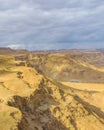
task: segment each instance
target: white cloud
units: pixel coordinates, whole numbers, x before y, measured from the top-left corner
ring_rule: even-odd
[[[8,47],[12,49],[25,49],[25,46],[22,44],[12,44],[5,46]]]

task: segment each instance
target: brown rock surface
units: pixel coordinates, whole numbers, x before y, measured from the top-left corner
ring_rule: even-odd
[[[33,53],[28,56],[26,54],[22,54],[22,58],[18,59],[14,58],[21,56],[18,54],[13,54],[9,56],[1,55],[0,58],[0,117],[0,130],[104,130],[104,90],[102,80],[103,78],[103,69],[96,63],[94,59],[91,63],[89,61],[86,63],[83,58],[77,55],[83,52],[76,52],[74,59],[70,55],[70,63],[66,56],[69,55],[69,52],[58,53],[52,54],[46,54],[48,53],[42,54],[42,51],[41,54]],[[80,73],[80,67],[84,66],[85,72],[86,70],[85,76],[82,80],[94,82],[94,75],[97,74],[101,77],[97,80],[102,84],[94,83],[88,83],[62,82],[62,77],[57,76],[59,80],[52,79],[52,75],[53,71],[60,75],[63,71],[63,70],[68,68],[72,69],[71,73],[76,70],[81,78]],[[91,80],[90,81],[86,74],[92,72],[93,70],[92,76],[90,76]],[[90,52],[87,51],[84,55],[88,58]],[[89,60],[94,58],[95,52],[93,52],[93,57],[90,57]],[[25,64],[18,64],[24,60]],[[75,58],[78,62],[76,65]],[[70,78],[69,70],[67,71]],[[26,59],[23,59],[24,55]]]

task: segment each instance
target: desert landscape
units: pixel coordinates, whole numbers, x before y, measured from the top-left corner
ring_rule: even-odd
[[[78,50],[74,49],[70,50],[61,50],[39,51],[15,50],[8,48],[0,48],[0,130],[104,130],[104,49],[92,50]]]

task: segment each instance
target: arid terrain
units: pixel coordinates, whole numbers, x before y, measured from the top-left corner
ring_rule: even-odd
[[[32,51],[30,52],[26,50],[14,50],[7,48],[0,48],[0,130],[104,130],[104,50],[74,50],[40,51]]]

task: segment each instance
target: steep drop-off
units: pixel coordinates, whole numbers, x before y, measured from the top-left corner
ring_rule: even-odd
[[[104,55],[102,52],[96,51],[67,51],[65,52],[49,53],[30,53],[26,58],[26,55],[16,56],[15,59],[20,62],[21,65],[25,63],[22,62],[26,61],[28,67],[29,66],[34,67],[38,72],[43,74],[46,76],[54,79],[60,81],[71,82],[69,81],[88,83],[104,83]]]
[[[98,84],[88,83],[90,84],[83,83],[84,82],[96,82],[102,82],[104,77],[103,76],[104,73],[100,69],[99,65],[95,65],[95,62],[93,60],[93,67],[90,61],[90,57],[85,63],[83,56],[76,56],[65,52],[61,54],[59,53],[52,54],[48,53],[40,54],[33,53],[27,54],[14,54],[6,56],[4,55],[0,56],[0,116],[0,130],[104,130],[104,93],[103,84]],[[64,82],[73,78],[74,76],[76,80],[79,77],[82,83],[66,82]],[[81,69],[84,69],[84,76],[80,74]],[[68,73],[65,78],[65,72]],[[101,76],[98,79],[97,76]]]
[[[104,113],[98,108],[92,105],[85,101],[75,94],[73,94],[72,90],[69,89],[69,92],[65,93],[66,92],[59,87],[55,85],[51,82],[48,80],[44,79],[37,89],[35,90],[33,94],[28,97],[23,97],[25,98],[18,96],[14,96],[14,102],[8,102],[9,105],[14,107],[19,108],[22,113],[22,117],[21,121],[18,125],[18,129],[21,130],[52,130],[56,129],[65,130],[87,130],[91,129],[98,130],[103,130],[104,128]],[[96,121],[96,126],[95,124]]]

